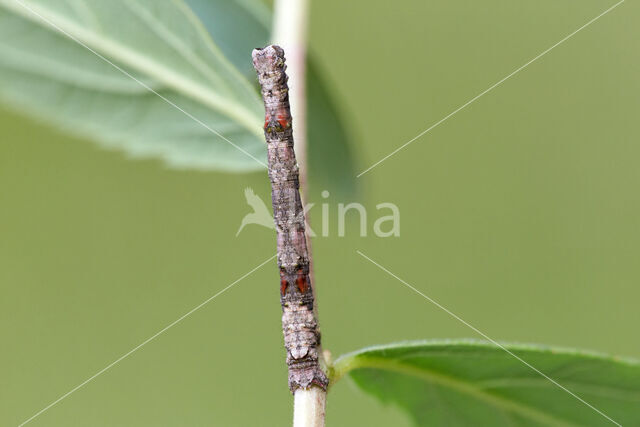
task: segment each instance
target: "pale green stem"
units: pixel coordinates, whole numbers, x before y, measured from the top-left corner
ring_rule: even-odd
[[[278,45],[284,49],[287,63],[287,72],[289,79],[291,114],[293,119],[293,126],[294,148],[299,166],[300,187],[303,204],[308,200],[307,168],[307,153],[306,86],[305,82],[308,14],[308,0],[276,0],[274,6],[274,26],[273,43]],[[325,420],[326,390],[313,386],[308,389],[298,389],[294,395],[294,427],[324,427]],[[305,217],[306,230],[310,230],[308,213]],[[307,249],[311,253],[311,242],[307,233]],[[315,286],[315,281],[311,270],[312,282]]]

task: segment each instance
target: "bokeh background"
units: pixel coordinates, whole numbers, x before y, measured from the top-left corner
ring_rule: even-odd
[[[331,198],[331,236],[314,240],[316,280],[324,345],[336,356],[364,346],[408,339],[474,337],[473,332],[355,254],[359,249],[493,338],[505,341],[548,343],[639,358],[640,150],[639,5],[629,0],[358,180],[359,200],[369,208],[371,230],[378,202],[394,202],[402,210],[400,238],[359,237],[353,222],[344,238],[336,237],[337,199]],[[133,161],[4,109],[0,119],[0,425],[16,425],[272,255],[276,246],[273,231],[251,225],[235,238],[240,221],[249,210],[242,191],[249,185],[266,200],[270,196],[266,172],[242,175],[170,171],[157,161]],[[312,4],[310,44],[336,93],[349,124],[358,170],[362,170],[611,6],[608,1],[354,1],[324,0]],[[261,269],[30,423],[34,426],[280,426],[290,424],[291,411],[281,334],[276,263]],[[360,392],[346,378],[329,393],[327,425],[409,426],[408,418],[394,407],[386,407]],[[311,182],[310,200],[322,204],[321,187]],[[320,226],[320,208],[311,210],[312,222]]]

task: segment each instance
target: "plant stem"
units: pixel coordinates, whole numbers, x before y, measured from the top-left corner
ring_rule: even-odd
[[[308,0],[276,0],[274,4],[274,18],[272,39],[273,43],[283,48],[287,57],[287,74],[289,78],[289,87],[294,89],[291,93],[290,100],[292,115],[295,119],[296,125],[293,132],[295,152],[301,172],[300,179],[303,201],[307,201],[307,131],[306,108],[306,59],[307,37],[308,7]]]
[[[313,387],[307,390],[300,390],[295,393],[294,398],[294,427],[323,427],[325,418],[326,392],[318,387]]]
[[[300,170],[299,178],[303,204],[308,200],[307,131],[306,109],[307,105],[306,88],[306,60],[308,17],[308,0],[275,0],[274,6],[273,41],[284,49],[287,54],[289,85],[293,90],[290,97],[292,115],[295,119],[295,126],[293,130],[294,147]],[[310,426],[317,427],[324,427],[324,419],[326,399],[326,391],[315,386],[310,389],[300,389],[295,392],[294,403],[294,427]],[[313,266],[311,258],[311,238],[306,231],[306,242],[310,260],[309,273],[314,301],[314,312],[317,319],[317,302],[314,284]],[[306,230],[310,230],[308,213],[305,217]],[[322,351],[318,343],[319,360],[322,364]]]
[[[295,127],[293,128],[294,148],[299,167],[299,176],[301,196],[304,206],[309,199],[308,184],[307,142],[308,140],[307,125],[306,68],[307,34],[308,20],[308,0],[276,0],[274,4],[273,43],[283,48],[286,53],[287,63],[288,86],[293,89],[289,98],[292,116],[295,120]],[[311,239],[308,231],[310,227],[310,220],[308,212],[305,216],[307,247],[310,254],[312,251]],[[313,282],[313,265],[310,265],[310,273]]]
[[[265,108],[265,123],[264,132],[268,147],[268,169],[272,190],[272,202],[277,234],[278,262],[280,277],[281,306],[283,311],[282,322],[289,374],[289,387],[294,394],[294,427],[324,426],[324,409],[328,379],[322,368],[320,337],[315,307],[315,299],[310,272],[311,259],[308,247],[303,206],[299,190],[299,171],[294,148],[294,142],[284,52],[279,46],[271,45],[261,49],[255,49],[252,54],[254,66],[257,72]]]

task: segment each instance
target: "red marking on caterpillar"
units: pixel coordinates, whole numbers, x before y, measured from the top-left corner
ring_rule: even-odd
[[[265,129],[267,128],[270,120],[270,118],[267,114],[265,117],[264,128]]]
[[[280,281],[281,286],[280,287],[281,295],[284,296],[288,283],[284,276],[284,272],[282,271],[280,271],[281,283]]]
[[[289,122],[286,111],[279,111],[277,114],[277,120],[284,130],[290,126],[290,122]]]
[[[296,282],[297,286],[301,293],[305,293],[307,289],[308,284],[306,280],[306,276],[301,269],[298,272],[298,276],[296,280]]]

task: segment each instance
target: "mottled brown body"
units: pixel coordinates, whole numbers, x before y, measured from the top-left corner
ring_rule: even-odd
[[[272,45],[252,51],[253,63],[258,75],[265,107],[265,119],[264,132],[268,148],[268,167],[272,190],[272,202],[277,235],[278,265],[280,269],[280,292],[283,315],[282,322],[289,374],[289,386],[292,392],[300,388],[307,388],[314,384],[325,389],[329,381],[319,364],[320,334],[314,310],[314,296],[309,274],[310,263],[305,234],[305,218],[299,190],[299,173],[295,155],[284,53],[280,47]]]

